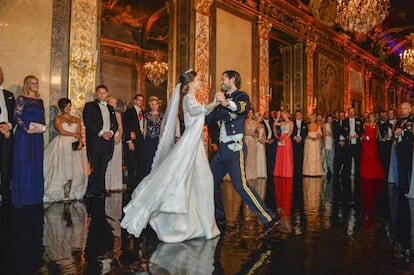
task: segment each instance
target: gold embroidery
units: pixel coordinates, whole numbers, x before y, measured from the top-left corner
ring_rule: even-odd
[[[238,113],[243,113],[245,112],[247,103],[243,101],[239,101],[240,107],[240,111],[239,109]]]

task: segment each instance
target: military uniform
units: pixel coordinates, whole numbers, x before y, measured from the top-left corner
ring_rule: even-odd
[[[275,218],[274,214],[271,211],[264,203],[258,194],[247,182],[245,172],[245,160],[247,153],[247,148],[244,142],[245,122],[247,113],[250,108],[250,101],[248,95],[244,92],[237,90],[226,96],[230,102],[227,107],[220,106],[206,117],[206,123],[210,125],[221,121],[219,150],[215,155],[211,162],[211,168],[214,179],[215,213],[217,222],[225,222],[225,214],[222,202],[221,189],[221,183],[224,176],[228,173],[235,188],[243,200],[258,216],[261,222],[265,225],[269,225]]]
[[[402,129],[402,134],[396,137],[397,146],[396,146],[398,162],[399,182],[399,186],[404,192],[408,192],[409,185],[412,169],[412,163],[413,145],[414,137],[412,132],[413,130],[413,117],[411,115],[398,119],[396,124],[395,129]]]

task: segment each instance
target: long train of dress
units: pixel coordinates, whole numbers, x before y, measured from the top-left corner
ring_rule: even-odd
[[[154,167],[149,175],[145,177],[134,191],[131,200],[124,209],[125,215],[121,223],[122,228],[126,228],[128,232],[138,237],[149,222],[160,240],[166,242],[179,242],[195,238],[202,237],[209,239],[213,238],[220,234],[215,222],[213,188],[213,179],[204,147],[201,134],[204,123],[205,112],[203,107],[197,102],[194,95],[190,94],[184,97],[183,102],[185,125],[185,130],[182,136],[169,153],[158,165]]]

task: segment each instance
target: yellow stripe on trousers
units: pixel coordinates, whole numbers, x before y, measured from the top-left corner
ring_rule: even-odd
[[[240,150],[240,164],[241,176],[242,184],[243,188],[248,195],[252,200],[255,205],[263,216],[270,222],[272,219],[268,213],[263,209],[262,205],[258,202],[256,198],[249,188],[248,188],[245,174],[244,163],[244,154],[243,150],[244,149]],[[243,141],[241,140],[240,139],[239,143],[242,147],[243,149]]]

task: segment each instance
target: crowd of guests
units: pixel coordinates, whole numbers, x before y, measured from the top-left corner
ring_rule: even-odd
[[[142,178],[150,172],[153,159],[157,148],[163,115],[160,109],[161,101],[153,95],[148,101],[149,111],[145,111],[144,95],[140,94],[135,95],[129,108],[125,110],[121,101],[109,94],[108,88],[104,85],[96,86],[96,100],[85,104],[82,119],[72,115],[72,104],[69,98],[62,98],[57,102],[60,112],[54,119],[53,124],[58,134],[45,148],[44,143],[44,134],[46,130],[44,105],[39,93],[39,81],[36,76],[30,75],[24,78],[21,94],[17,98],[9,91],[0,86],[0,130],[1,172],[0,192],[2,205],[20,207],[58,201],[100,198],[123,189],[123,162],[125,161],[128,172],[128,186],[132,191]],[[4,74],[0,67],[0,85],[4,82]]]
[[[301,111],[297,111],[292,115],[284,110],[260,113],[255,113],[253,109],[250,110],[245,123],[246,128],[245,137],[248,153],[246,164],[246,178],[253,179],[268,177],[321,176],[333,177],[337,182],[346,183],[353,179],[375,179],[384,180],[394,184],[410,197],[414,197],[414,185],[410,193],[410,182],[412,178],[413,141],[413,120],[414,110],[408,102],[402,102],[399,107],[398,120],[395,110],[382,111],[374,113],[364,113],[361,117],[357,116],[354,108],[350,108],[346,111],[338,111],[333,115],[309,114],[305,122]],[[214,129],[209,129],[213,149],[215,148]]]

